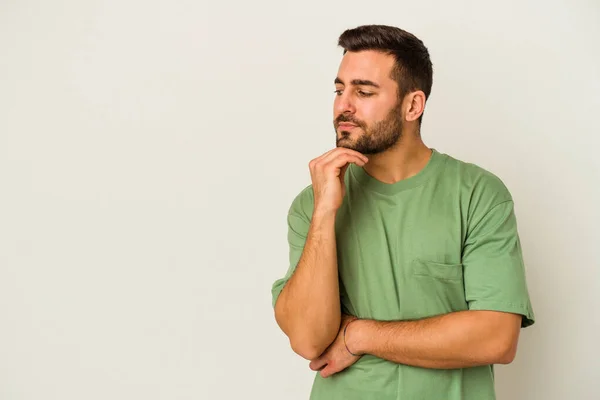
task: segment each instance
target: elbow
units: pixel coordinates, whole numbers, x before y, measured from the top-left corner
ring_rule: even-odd
[[[294,352],[307,360],[313,360],[317,358],[325,351],[326,347],[315,344],[308,342],[304,343],[300,342],[301,343],[290,341],[291,347]]]
[[[521,318],[514,318],[498,329],[496,329],[495,335],[491,335],[488,342],[489,350],[488,354],[492,355],[492,364],[509,364],[513,362],[516,356],[520,330]]]
[[[512,363],[516,357],[517,349],[517,345],[516,341],[505,341],[502,345],[496,346],[496,350],[494,356],[494,364],[502,364],[506,365]]]
[[[330,332],[322,331],[317,335],[306,332],[297,332],[296,335],[290,337],[290,344],[292,349],[295,353],[308,360],[314,360],[324,353],[325,351],[335,339],[337,335],[337,331],[332,331]]]
[[[337,336],[339,328],[339,321],[337,325],[333,324],[309,325],[304,322],[284,320],[286,319],[276,312],[276,320],[280,327],[288,338],[292,349],[295,353],[308,360],[313,360],[320,356],[335,339]]]
[[[505,364],[505,365],[509,364],[513,362],[516,356],[516,347],[513,349],[511,348],[502,352],[498,358],[498,360],[497,364]]]

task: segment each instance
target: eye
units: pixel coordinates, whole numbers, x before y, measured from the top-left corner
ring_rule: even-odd
[[[342,90],[341,89],[337,89],[333,92],[338,96],[340,96],[342,94]]]
[[[358,93],[361,97],[369,97],[373,95],[373,93],[367,92],[365,92],[361,90],[359,90]]]

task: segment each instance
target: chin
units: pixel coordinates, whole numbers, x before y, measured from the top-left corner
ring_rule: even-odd
[[[345,138],[341,138],[343,139],[338,140],[336,144],[337,147],[347,148],[348,149],[355,150],[355,143],[351,140]]]

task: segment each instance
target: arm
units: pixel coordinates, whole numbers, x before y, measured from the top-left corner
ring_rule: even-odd
[[[469,311],[460,311],[423,319],[383,322],[368,320],[357,320],[347,324],[346,341],[350,350],[359,357],[351,355],[344,345],[343,340],[339,340],[322,355],[309,363],[312,370],[319,371],[323,377],[328,377],[348,367],[357,361],[361,354],[369,354],[398,363],[427,368],[449,369],[511,362],[515,356],[520,328],[532,325],[535,317],[530,302],[512,200],[503,201],[495,198],[491,200],[479,200],[480,205],[471,213],[469,227],[462,258],[466,300],[469,306]],[[511,198],[501,182],[496,180],[489,184],[482,184],[478,195],[472,198],[482,198],[489,193],[504,193],[503,199]]]
[[[302,255],[294,273],[283,289],[275,306],[275,319],[285,334],[289,337],[291,346],[296,353],[308,359],[314,358],[320,354],[335,338],[339,329],[341,316],[340,309],[336,245],[334,225],[335,221],[335,213],[314,213],[304,249]]]
[[[284,286],[275,303],[275,318],[280,327],[288,337],[293,350],[300,355],[307,359],[315,358],[331,344],[337,336],[341,320],[335,225],[337,211],[341,205],[345,194],[344,176],[349,163],[355,163],[361,166],[367,162],[367,158],[361,154],[350,149],[336,148],[311,161],[309,165],[311,172],[312,186],[314,197],[312,216],[302,251],[292,275]]]
[[[515,357],[522,316],[517,314],[493,311],[460,311],[419,320],[386,322],[370,320],[356,320],[347,327],[346,342],[350,351],[356,354],[370,354],[393,362],[426,368],[449,369],[494,364],[509,364]]]

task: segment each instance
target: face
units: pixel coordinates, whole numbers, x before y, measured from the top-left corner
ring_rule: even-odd
[[[335,80],[334,125],[336,132],[336,146],[349,148],[364,154],[375,154],[385,151],[397,143],[402,133],[402,116],[401,103],[398,99],[398,85],[390,76],[394,63],[393,56],[374,51],[363,51],[359,52],[348,52],[344,55]]]

